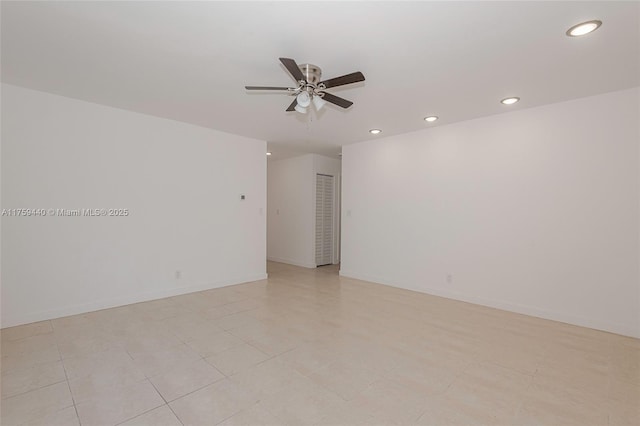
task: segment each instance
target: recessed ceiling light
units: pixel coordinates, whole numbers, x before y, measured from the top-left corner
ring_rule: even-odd
[[[601,26],[602,22],[598,20],[593,20],[585,22],[575,25],[568,30],[567,29],[566,35],[572,37],[576,37],[585,35],[594,31]]]
[[[271,152],[267,152],[266,154],[267,156],[271,156],[273,154]]]
[[[376,135],[381,133],[383,131],[379,129],[372,129],[368,131],[371,132],[369,133]]]
[[[424,120],[428,122],[433,122],[439,119],[438,118],[437,116],[427,116],[429,117],[425,117]]]
[[[521,99],[518,97],[510,97],[501,100],[501,103],[507,105],[511,105],[516,103]]]

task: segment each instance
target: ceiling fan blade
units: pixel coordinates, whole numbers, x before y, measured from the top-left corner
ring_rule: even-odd
[[[293,102],[290,105],[286,110],[287,111],[294,111],[297,104],[297,98],[294,98]]]
[[[276,87],[256,86],[245,86],[245,89],[248,90],[270,90],[287,91],[290,89],[286,87]]]
[[[295,60],[288,58],[279,58],[279,59],[293,77],[297,81],[306,81],[306,79],[299,68]]]
[[[358,82],[366,80],[364,76],[361,72],[355,72],[353,73],[334,78],[324,81],[323,81],[318,84],[323,84],[327,88],[335,87]]]
[[[345,99],[331,94],[323,91],[324,95],[321,99],[339,106],[343,108],[349,108],[354,103]]]

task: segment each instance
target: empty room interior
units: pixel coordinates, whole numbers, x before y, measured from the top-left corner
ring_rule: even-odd
[[[317,2],[1,1],[1,101],[0,424],[59,426],[367,425],[640,426],[640,1],[496,2],[462,1],[405,2],[327,1]]]

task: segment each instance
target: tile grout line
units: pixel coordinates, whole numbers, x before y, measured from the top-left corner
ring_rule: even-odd
[[[215,426],[219,425],[228,420],[232,418],[237,415],[242,413],[248,411],[248,409],[242,409],[229,416],[214,424]],[[254,406],[258,404],[258,402],[257,401],[254,405]]]
[[[65,375],[65,379],[63,379],[59,381],[42,386],[23,392],[21,392],[17,394],[2,398],[1,401],[9,400],[15,397],[23,396],[31,392],[33,392],[39,390],[62,383],[66,381],[68,381],[66,377],[66,372]],[[58,362],[62,362],[60,361],[55,361]],[[29,368],[33,368],[35,367],[31,367]],[[64,371],[64,366],[63,369]],[[69,407],[64,407],[67,408]]]
[[[149,379],[147,379],[149,382],[164,401],[166,406],[169,408],[179,422],[184,426],[184,424],[180,418],[178,416],[173,409],[169,404],[164,397],[158,390],[153,382]],[[157,407],[153,409],[157,409],[159,407]]]
[[[279,354],[275,355],[270,354],[261,349],[250,342],[253,342],[255,339],[252,340],[244,343],[246,344],[268,356],[269,357],[267,360],[269,359],[276,358],[274,357],[279,356]],[[257,364],[255,365],[257,365],[265,361],[267,361],[265,360]]]
[[[60,384],[69,380],[65,379],[67,378],[64,379],[57,382],[48,384],[34,389],[4,398],[3,397],[1,401],[7,401],[13,399],[13,398],[23,396],[32,392],[33,392],[47,388],[52,386]],[[69,407],[63,407],[63,409],[66,408],[70,407],[71,405],[67,406]]]
[[[55,335],[55,329],[51,321],[51,327],[53,331],[53,335],[58,353],[62,365],[69,391],[72,401],[73,405],[79,425],[82,426],[82,423],[78,411],[74,396],[70,386],[70,383],[64,360],[61,354],[59,347],[58,341]]]
[[[220,372],[223,376],[223,377],[205,385],[191,391],[187,393],[169,401],[165,403],[170,406],[170,403],[172,403],[187,396],[192,394],[212,385],[213,385],[226,379],[230,379],[230,377],[225,375],[223,374],[225,373]],[[208,362],[207,364],[214,368],[216,368],[210,364]],[[151,380],[147,379],[145,379],[149,381]],[[155,384],[154,387],[155,389]]]
[[[148,413],[167,404],[166,403],[163,405],[161,405],[157,407],[155,407],[144,412],[127,419],[117,423],[114,425],[116,426],[120,425],[129,421],[135,419]]]

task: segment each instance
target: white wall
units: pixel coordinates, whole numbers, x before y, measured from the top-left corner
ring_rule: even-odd
[[[266,143],[195,126],[2,84],[2,209],[25,208],[37,209],[128,208],[129,217],[2,217],[2,327],[210,288],[265,278]]]
[[[267,226],[267,256],[268,260],[312,268],[316,268],[315,257],[315,178],[317,173],[327,174],[335,176],[336,190],[336,224],[339,225],[339,204],[340,160],[316,154],[308,154],[302,156],[278,160],[270,160],[268,165],[267,192],[268,203]],[[338,249],[339,235],[336,235],[335,258],[338,262]]]
[[[343,147],[343,218],[341,275],[353,277],[633,336],[640,336],[640,278],[639,273],[640,197],[639,154],[640,132],[640,92],[638,88],[536,108],[523,110]]]

